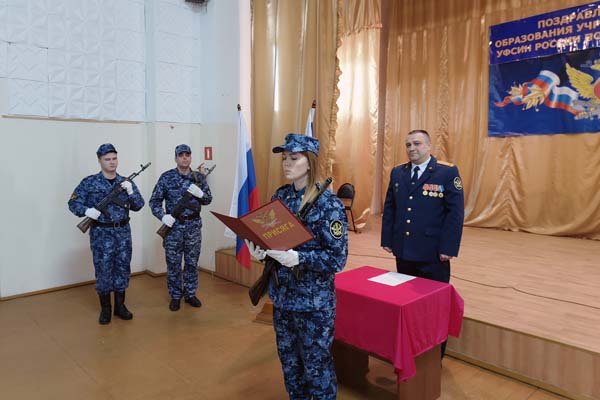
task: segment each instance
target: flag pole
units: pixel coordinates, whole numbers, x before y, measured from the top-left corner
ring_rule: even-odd
[[[314,137],[314,125],[313,121],[316,108],[316,99],[314,99],[308,113],[306,125],[305,130],[305,135],[310,137]]]
[[[259,207],[258,194],[251,145],[249,141],[249,137],[243,116],[241,106],[237,103],[238,116],[236,170],[230,210],[229,215],[233,217],[238,218]],[[251,264],[251,257],[248,249],[244,242],[231,231],[226,228],[225,235],[236,239],[236,260],[248,270]]]

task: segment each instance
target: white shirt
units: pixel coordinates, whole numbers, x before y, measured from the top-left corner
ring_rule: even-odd
[[[431,155],[425,162],[421,164],[417,164],[411,163],[411,178],[414,173],[414,171],[415,167],[419,166],[418,175],[418,179],[420,179],[420,178],[425,170],[426,170],[427,166],[431,159]]]

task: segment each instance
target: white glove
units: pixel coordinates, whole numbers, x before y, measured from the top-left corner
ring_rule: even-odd
[[[291,249],[286,251],[274,250],[266,250],[266,254],[274,259],[284,266],[291,268],[299,264],[299,255],[297,251]]]
[[[88,217],[94,220],[98,220],[98,219],[101,214],[101,212],[93,207],[91,208],[86,209],[85,214]]]
[[[133,192],[133,187],[131,182],[126,180],[121,183],[121,187],[126,191],[128,195],[132,195],[134,191]]]
[[[259,261],[262,261],[266,256],[266,252],[261,247],[256,245],[252,242],[246,239],[243,240],[246,244],[252,257]]]
[[[166,214],[162,217],[161,221],[166,225],[169,227],[172,227],[176,220],[175,219],[172,215],[168,214]]]
[[[194,184],[191,184],[186,191],[192,194],[194,196],[198,198],[202,198],[204,195],[204,193],[201,188]]]

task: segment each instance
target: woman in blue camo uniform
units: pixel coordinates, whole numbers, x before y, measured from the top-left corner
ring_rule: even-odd
[[[271,283],[269,293],[274,305],[273,318],[279,356],[282,366],[286,389],[291,400],[318,400],[335,399],[337,391],[336,375],[330,349],[333,341],[336,304],[334,281],[335,274],[343,269],[347,256],[347,221],[343,203],[328,189],[319,198],[307,216],[305,226],[313,235],[315,239],[295,248],[285,251],[269,250],[265,251],[248,241],[249,250],[255,259],[263,260],[266,254],[282,264],[278,269],[280,285],[277,287]],[[288,134],[283,145],[273,148],[273,153],[282,153],[283,174],[293,183],[281,186],[271,199],[280,199],[293,213],[297,213],[305,203],[314,199],[318,191],[316,178],[319,143],[317,139],[299,134]],[[292,271],[293,267],[300,268],[303,272],[298,279]]]
[[[125,306],[125,291],[128,287],[130,275],[130,265],[132,254],[132,245],[131,232],[129,224],[129,210],[138,211],[143,207],[144,201],[135,183],[131,182],[116,172],[118,164],[117,152],[113,144],[107,143],[99,147],[96,154],[101,168],[99,173],[84,178],[74,191],[68,203],[70,211],[78,217],[86,216],[96,221],[90,229],[90,240],[96,279],[96,290],[99,296],[101,308],[99,319],[100,324],[108,324],[111,320],[111,303],[110,292],[114,292],[114,315],[126,320],[132,319],[133,315]],[[123,190],[116,201],[108,205],[106,214],[99,212],[95,207],[116,185],[120,185]]]

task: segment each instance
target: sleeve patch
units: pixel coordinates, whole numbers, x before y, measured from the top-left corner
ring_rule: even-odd
[[[74,192],[73,192],[70,198],[70,200],[76,200],[77,198],[77,194]]]
[[[454,185],[457,190],[462,190],[463,186],[462,187],[462,182],[460,178],[461,177],[455,177],[454,180]]]
[[[333,220],[330,224],[330,232],[333,237],[333,238],[338,239],[338,240],[342,238],[343,234],[343,225],[341,221],[339,220]]]

